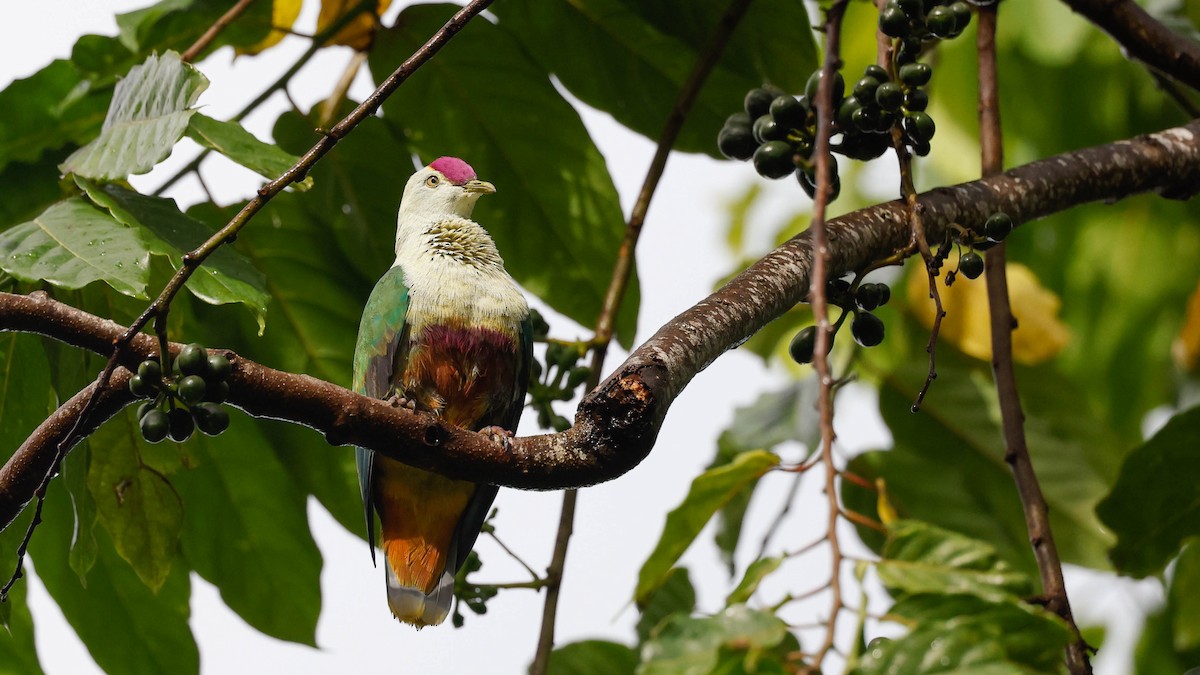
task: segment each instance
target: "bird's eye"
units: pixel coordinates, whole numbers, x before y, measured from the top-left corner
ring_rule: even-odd
[[[430,176],[426,179],[425,184],[429,187],[436,187],[440,182],[439,176]]]

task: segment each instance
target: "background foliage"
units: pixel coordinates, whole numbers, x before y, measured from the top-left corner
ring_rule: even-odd
[[[171,307],[171,338],[229,348],[266,365],[347,385],[359,311],[374,280],[391,262],[396,187],[411,173],[413,156],[460,155],[500,186],[487,222],[514,276],[546,305],[587,326],[599,313],[625,220],[607,167],[566,93],[653,140],[726,3],[506,0],[465,30],[314,169],[305,184],[274,199],[240,239],[211,260]],[[1200,215],[1194,203],[1143,198],[1078,208],[1021,228],[1009,241],[1010,258],[1026,266],[1062,308],[1015,310],[1023,329],[1059,319],[1070,335],[1061,353],[1019,371],[1031,447],[1064,561],[1110,574],[1160,579],[1167,601],[1147,622],[1136,655],[1139,672],[1179,671],[1200,664],[1200,512],[1194,500],[1200,419],[1195,410],[1197,344],[1179,337],[1200,321],[1187,299],[1199,291]],[[40,578],[101,669],[129,672],[196,672],[200,657],[189,626],[189,571],[213,584],[234,613],[268,636],[315,645],[322,560],[311,535],[304,503],[312,495],[351,532],[362,534],[350,452],[332,452],[309,431],[237,415],[228,434],[179,444],[146,445],[129,410],[75,449],[52,487],[31,553]],[[272,145],[194,110],[208,79],[177,58],[232,2],[167,0],[118,18],[119,37],[82,36],[71,55],[0,91],[0,286],[15,293],[43,289],[74,306],[128,324],[192,248],[230,218],[238,205],[201,203],[182,212],[172,200],[135,193],[124,179],[161,161],[183,135],[271,178],[311,145],[327,120],[319,109],[288,111],[275,121]],[[883,585],[891,627],[864,619],[844,653],[857,672],[917,672],[936,662],[997,672],[1059,672],[1067,627],[1033,603],[1037,576],[1003,451],[989,367],[948,336],[939,348],[939,378],[919,416],[908,409],[925,373],[922,295],[900,292],[912,270],[890,271],[895,301],[880,312],[889,332],[884,347],[861,353],[841,339],[833,359],[873,387],[894,444],[848,459],[848,470],[887,493],[842,482],[845,506],[889,526],[887,535],[862,526],[857,534],[875,556],[855,571]],[[743,346],[795,380],[741,411],[711,450],[715,459],[664,523],[663,535],[638,577],[638,644],[592,641],[561,646],[550,661],[553,673],[783,672],[808,645],[790,625],[795,602],[756,591],[809,542],[780,540],[751,557],[739,536],[757,485],[791,479],[795,443],[814,449],[812,373],[785,362],[786,342],[812,316],[800,307]],[[1178,124],[1187,117],[1103,34],[1070,17],[1064,5],[1036,0],[1005,0],[998,43],[1006,156],[1011,165]],[[767,81],[797,93],[818,61],[806,10],[799,2],[758,0],[739,28],[681,133],[678,150],[715,155],[715,134],[748,90]],[[14,449],[55,406],[92,380],[99,360],[30,335],[4,333],[0,343],[0,448]],[[918,184],[926,188],[976,177],[978,158],[973,29],[933,53],[934,153],[919,165]],[[378,82],[440,26],[457,7],[412,5],[372,37],[369,24],[334,41],[362,45],[371,76]],[[679,558],[716,517],[716,540],[731,573],[723,607],[702,606]],[[778,226],[753,220],[756,191],[730,212],[729,250],[746,261],[766,252],[747,241],[781,240],[807,226],[807,200],[796,190],[797,215]],[[0,610],[0,672],[40,672],[21,583]],[[269,50],[270,20],[291,15],[296,2],[257,2],[207,49]],[[842,52],[850,74],[875,60],[874,8],[852,2]],[[842,210],[894,195],[862,167],[843,166]],[[10,570],[28,514],[0,534],[0,570]],[[631,345],[639,306],[635,286],[617,323],[620,342]],[[349,7],[321,3],[325,29]],[[1170,9],[1177,21],[1195,20],[1194,5]],[[813,584],[787,582],[795,596]]]

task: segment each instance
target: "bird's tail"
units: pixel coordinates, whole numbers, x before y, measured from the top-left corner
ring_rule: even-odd
[[[442,623],[449,613],[453,599],[454,577],[448,570],[444,572],[434,589],[428,593],[416,588],[402,586],[389,561],[385,564],[387,593],[389,606],[396,618],[419,628]]]

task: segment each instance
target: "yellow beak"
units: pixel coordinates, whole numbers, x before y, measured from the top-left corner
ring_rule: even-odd
[[[488,194],[492,194],[496,192],[494,185],[488,182],[475,179],[468,181],[463,185],[463,189],[470,193]]]

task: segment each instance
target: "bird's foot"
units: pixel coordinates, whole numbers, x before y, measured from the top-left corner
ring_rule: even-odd
[[[384,400],[393,407],[404,408],[415,411],[415,401],[406,398],[398,394],[393,394],[393,395]]]
[[[477,433],[481,434],[493,442],[502,446],[507,450],[511,448],[512,440],[514,436],[513,432],[496,425],[481,428]]]

